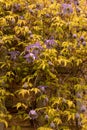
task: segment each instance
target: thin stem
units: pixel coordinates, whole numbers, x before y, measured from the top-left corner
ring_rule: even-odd
[[[33,119],[33,124],[34,130],[36,130],[36,127]]]

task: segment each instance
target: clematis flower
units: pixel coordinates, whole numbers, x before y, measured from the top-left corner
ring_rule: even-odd
[[[75,5],[79,5],[79,1],[78,0],[74,0],[74,3]]]
[[[86,46],[86,42],[84,40],[82,43],[83,46]]]
[[[24,59],[25,57],[28,62],[32,62],[36,59],[37,59],[42,49],[42,47],[39,42],[34,43],[36,44],[32,44],[26,47],[25,49],[25,53],[27,53],[24,57]]]
[[[47,115],[45,115],[45,120],[48,121],[49,120],[49,116]]]
[[[77,35],[75,34],[73,34],[73,38],[76,39],[77,37]]]
[[[12,51],[8,52],[8,56],[9,54],[11,58],[11,60],[16,60],[17,59],[17,55],[18,57],[20,53],[19,51]]]
[[[26,51],[30,52],[31,49],[37,49],[35,48],[39,49],[43,49],[42,48],[39,42],[37,42],[35,43],[30,45],[25,48],[25,52]]]
[[[25,55],[24,58],[25,58],[27,62],[31,63],[32,62],[36,59],[34,54],[33,53],[29,53]]]
[[[47,87],[48,86],[41,85],[37,87],[43,92],[45,92]]]
[[[34,110],[30,110],[29,114],[30,118],[34,120],[34,119],[38,118],[38,115],[36,111]]]
[[[55,126],[54,122],[51,122],[50,125],[51,128],[55,129],[56,126]]]
[[[79,119],[80,118],[80,114],[77,112],[75,115],[76,119]]]
[[[46,97],[43,101],[43,105],[46,106],[47,105],[49,101],[48,97]]]
[[[80,39],[81,42],[85,41],[84,40],[84,36],[81,36]]]
[[[53,39],[47,39],[49,40],[45,40],[45,45],[46,43],[47,48],[51,48],[55,46],[56,44],[55,40]]]
[[[80,112],[84,113],[86,110],[86,106],[82,105],[80,109]]]
[[[14,3],[13,6],[13,12],[19,11],[21,7],[22,6],[18,3]]]
[[[69,14],[73,13],[73,9],[71,4],[67,4],[66,3],[62,4],[62,8],[61,6],[62,10],[62,12],[65,16],[65,14]]]
[[[20,16],[19,19],[24,20],[24,16]]]

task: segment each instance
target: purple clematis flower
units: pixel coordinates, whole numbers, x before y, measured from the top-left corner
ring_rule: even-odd
[[[49,117],[46,113],[45,117],[45,121],[46,119],[48,122],[49,118]]]
[[[42,48],[39,42],[34,43],[36,44],[32,44],[26,47],[25,50],[25,51],[30,52],[31,49],[40,49],[38,50],[42,49]]]
[[[79,1],[78,0],[74,0],[74,3],[75,5],[79,5]]]
[[[54,122],[51,122],[50,125],[51,128],[55,129],[55,127],[56,127]]]
[[[18,57],[20,53],[19,51],[12,51],[8,52],[8,56],[9,54],[11,58],[11,60],[16,60],[17,59],[17,55]]]
[[[36,59],[35,55],[33,53],[29,53],[25,55],[24,58],[25,58],[27,62],[31,63],[32,62]]]
[[[85,111],[86,113],[86,106],[82,105],[80,109],[80,112],[84,113]]]
[[[42,47],[39,42],[34,43],[36,44],[32,44],[26,47],[25,49],[25,53],[27,53],[24,57],[24,59],[25,57],[28,62],[32,62],[36,59],[37,59],[39,55],[42,50]]]
[[[80,114],[77,112],[75,115],[76,119],[79,119],[80,118]]]
[[[34,110],[30,110],[29,114],[30,118],[34,120],[34,119],[38,118],[38,115],[36,111]]]
[[[41,85],[37,87],[43,92],[45,92],[47,87],[48,86]]]
[[[54,39],[47,39],[49,40],[45,40],[45,45],[46,43],[47,48],[51,48],[57,45],[56,44],[56,43]]]
[[[24,20],[24,16],[22,16],[18,17],[22,20]]]
[[[66,3],[62,4],[62,8],[61,6],[62,10],[62,13],[65,14],[69,14],[73,13],[73,9],[71,4],[67,4]]]

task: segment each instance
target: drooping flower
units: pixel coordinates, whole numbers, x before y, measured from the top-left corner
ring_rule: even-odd
[[[55,127],[55,126],[54,122],[51,122],[50,125],[50,127],[54,129]]]
[[[18,3],[14,3],[13,6],[12,11],[13,9],[13,12],[19,11],[21,7],[22,6]]]
[[[38,117],[38,113],[34,110],[30,110],[29,115],[31,119],[37,119]]]
[[[64,14],[64,15],[73,13],[73,9],[71,4],[68,4],[64,3],[64,5],[63,3],[61,8],[62,10],[62,14]]]
[[[81,92],[80,94],[79,91],[76,95],[77,98],[82,98]]]
[[[73,34],[73,38],[76,39],[77,37],[77,35],[75,34]]]
[[[26,56],[25,54],[24,59],[25,57],[28,62],[32,62],[36,59],[37,59],[42,49],[42,47],[39,42],[37,42],[35,43],[30,45],[25,48],[25,52]]]
[[[20,16],[19,19],[24,20],[24,16]]]
[[[45,92],[47,87],[48,86],[41,85],[37,87],[43,92]]]
[[[84,46],[86,46],[86,41],[83,41],[82,44]]]
[[[39,42],[37,42],[35,43],[30,45],[25,48],[25,52],[26,51],[30,52],[31,49],[37,49],[35,48],[39,49],[43,49],[42,48]]]
[[[34,54],[33,53],[29,53],[25,55],[24,58],[25,58],[27,62],[31,63],[32,62],[36,59]]]
[[[86,111],[86,106],[84,105],[82,105],[80,109],[80,113],[81,111],[82,113]]]
[[[45,41],[45,45],[48,47],[46,48],[51,48],[57,45],[56,44],[56,43],[54,39],[48,39],[46,40]]]
[[[79,119],[80,118],[80,114],[77,112],[75,115],[76,119]]]
[[[43,104],[45,107],[47,105],[49,101],[48,97],[46,97],[45,99],[44,97]]]
[[[75,5],[79,5],[79,1],[78,0],[74,0],[74,3]]]
[[[20,52],[18,51],[11,51],[7,53],[9,54],[7,55],[10,55],[11,59],[12,60],[16,60],[17,56],[19,56]]]
[[[48,121],[49,119],[49,117],[46,113],[45,118],[45,120]]]
[[[79,14],[81,10],[82,9],[77,6],[76,7],[76,11],[78,15]]]
[[[81,36],[80,39],[81,42],[85,41],[84,40],[84,36]]]

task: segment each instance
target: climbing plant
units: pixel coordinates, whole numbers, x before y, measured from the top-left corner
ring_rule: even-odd
[[[0,107],[1,105],[0,114],[0,122],[4,122],[7,127],[9,120],[13,118],[13,114],[15,114],[15,117],[19,118],[23,121],[28,119],[35,129],[40,130],[87,130],[87,112],[86,108],[87,90],[87,53],[87,11],[86,0],[32,0],[0,0]]]

